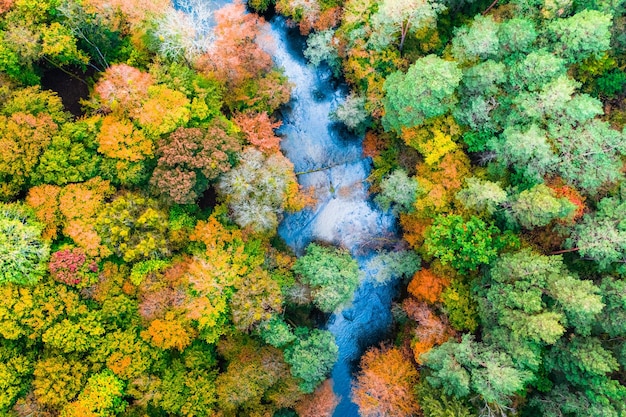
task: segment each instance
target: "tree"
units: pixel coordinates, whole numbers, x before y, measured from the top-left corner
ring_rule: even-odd
[[[476,15],[470,27],[464,26],[456,30],[455,35],[452,41],[452,52],[455,58],[460,62],[472,61],[476,59],[486,59],[496,57],[499,52],[499,44],[498,33],[499,25],[494,21],[492,16],[488,16]]]
[[[429,118],[443,115],[453,107],[457,101],[455,91],[461,80],[462,73],[455,62],[446,61],[434,55],[430,55],[419,59],[411,66],[406,74],[398,72],[391,74],[384,83],[385,98],[383,100],[385,111],[382,121],[386,130],[392,130],[400,134],[403,128],[411,128],[419,125]]]
[[[76,401],[64,407],[60,415],[63,417],[77,417],[81,416],[94,417],[111,417],[121,412],[126,408],[127,404],[123,399],[124,393],[124,384],[109,370],[105,370],[99,373],[94,374],[89,378],[85,387],[80,393]]]
[[[449,264],[456,269],[462,272],[476,270],[481,264],[489,264],[496,259],[499,250],[503,248],[509,243],[514,243],[510,236],[501,236],[498,228],[472,215],[466,222],[460,215],[438,215],[433,224],[426,234],[425,249],[428,254],[438,258],[443,265]]]
[[[59,203],[59,210],[62,214],[63,234],[70,238],[90,256],[101,256],[105,257],[111,254],[110,250],[102,244],[101,238],[96,231],[96,219],[104,208],[105,199],[113,195],[114,189],[109,182],[99,177],[95,177],[83,183],[69,184],[60,191],[58,199]]]
[[[218,351],[228,364],[226,371],[221,373],[216,379],[217,401],[221,410],[230,415],[246,415],[256,412],[264,412],[272,415],[277,409],[282,407],[275,402],[279,399],[276,391],[282,389],[284,395],[295,381],[289,373],[289,368],[283,359],[282,352],[272,347],[262,346],[256,341],[244,335],[232,336],[221,340],[218,345]]]
[[[55,252],[52,254],[48,268],[53,279],[70,286],[75,286],[82,288],[90,286],[97,280],[98,266],[94,259],[88,259],[83,249],[78,248],[70,248]]]
[[[450,283],[449,278],[434,273],[431,269],[423,268],[415,273],[408,286],[408,291],[412,296],[421,301],[425,301],[431,304],[435,303],[441,300],[441,295],[443,291]]]
[[[567,198],[557,198],[554,191],[550,188],[543,184],[539,184],[528,190],[525,190],[516,196],[510,204],[512,214],[522,227],[529,229],[546,226],[553,220],[566,218],[571,215],[575,207]]]
[[[415,321],[415,327],[413,331],[413,339],[411,345],[413,351],[414,359],[418,364],[422,364],[422,355],[430,350],[436,345],[440,345],[455,335],[450,328],[448,323],[445,317],[438,317],[428,305],[422,302],[418,302],[411,298],[407,298],[402,304],[402,308],[410,319]]]
[[[353,401],[358,405],[360,415],[364,417],[386,416],[405,417],[416,415],[420,409],[414,394],[413,390],[419,378],[418,372],[410,361],[405,358],[399,348],[384,347],[378,348],[371,348],[361,357],[360,370],[356,377],[352,390]]]
[[[334,411],[339,402],[339,399],[333,390],[333,381],[330,379],[323,382],[313,393],[306,396],[294,407],[300,417],[332,417]]]
[[[366,263],[366,270],[370,272],[375,285],[383,285],[395,279],[406,277],[410,277],[420,269],[421,259],[413,250],[406,251],[380,251]]]
[[[214,31],[215,37],[212,47],[205,57],[201,59],[199,65],[202,70],[213,72],[223,82],[231,88],[239,86],[246,80],[255,79],[272,68],[273,64],[270,55],[259,46],[263,19],[254,14],[246,13],[244,3],[235,3],[222,8],[214,14],[217,24]]]
[[[602,381],[611,373],[619,370],[619,364],[610,351],[603,347],[600,340],[594,337],[574,337],[570,340],[563,340],[556,345],[547,356],[545,361],[547,370],[557,372],[561,375],[574,386],[591,388],[602,385]]]
[[[520,128],[511,126],[505,129],[501,136],[499,141],[494,143],[492,147],[503,163],[508,166],[511,165],[518,171],[523,173],[529,180],[537,182],[541,180],[545,174],[554,169],[558,164],[558,158],[554,153],[548,140],[546,131],[542,129],[536,124],[532,124],[528,129],[521,130]]]
[[[217,397],[214,364],[215,366],[215,353],[199,344],[191,346],[183,352],[181,360],[177,359],[164,371],[162,379],[156,387],[156,392],[153,396],[152,403],[169,413],[180,415],[190,415],[206,417],[214,415]],[[141,387],[150,394],[151,386]]]
[[[467,208],[474,211],[478,214],[484,213],[488,215],[493,215],[507,199],[507,193],[503,190],[499,184],[494,182],[481,180],[475,177],[466,178],[466,187],[456,194],[456,198]]]
[[[60,356],[53,356],[36,362],[34,369],[33,391],[38,402],[57,411],[76,398],[87,380],[88,368],[87,364],[82,361],[75,358],[67,358]]]
[[[456,142],[459,138],[461,131],[459,126],[450,115],[430,119],[418,127],[410,128],[404,128],[402,131],[402,138],[406,144],[418,150],[424,157],[425,164],[430,166],[437,165],[445,155],[458,150]]]
[[[262,151],[269,154],[280,151],[280,137],[275,135],[274,130],[280,127],[282,123],[281,121],[274,122],[267,112],[255,113],[251,112],[236,114],[234,121],[244,134],[247,140]]]
[[[0,165],[0,200],[14,199],[28,181],[30,175],[34,170],[44,149],[48,146],[57,130],[58,126],[49,115],[44,113],[37,115],[17,112],[8,117],[0,115]]]
[[[616,263],[626,263],[626,231],[622,220],[626,212],[626,204],[621,199],[614,197],[609,197],[601,200],[598,204],[596,213],[584,215],[582,222],[575,228],[571,238],[571,243],[575,244],[580,250],[581,255],[596,261],[601,269],[607,269]]]
[[[335,75],[339,75],[341,70],[341,63],[337,49],[338,40],[334,37],[335,31],[331,29],[311,33],[307,38],[307,46],[304,51],[304,55],[312,66],[318,67],[324,62],[328,65]]]
[[[421,0],[384,0],[380,4],[376,13],[371,16],[372,32],[369,42],[375,49],[381,50],[386,48],[399,39],[398,49],[402,51],[407,36],[425,28],[433,28],[436,23],[438,13],[444,10],[444,6],[433,1]]]
[[[303,283],[311,286],[314,302],[323,312],[332,312],[336,309],[350,300],[359,283],[360,274],[357,262],[344,250],[322,246],[312,243],[306,248],[306,254],[298,259],[293,267],[293,271],[300,276]]]
[[[151,184],[178,204],[190,204],[197,200],[208,187],[219,175],[229,171],[234,161],[236,153],[240,151],[241,147],[238,138],[229,131],[229,127],[224,121],[215,120],[207,130],[196,128],[179,128],[165,139],[160,140],[157,151],[158,158],[157,166],[152,175]]]
[[[61,188],[53,185],[41,185],[30,188],[25,200],[25,203],[32,208],[37,219],[44,227],[42,234],[42,238],[47,241],[56,239],[61,224],[62,218],[59,208],[59,203],[58,198]]]
[[[392,207],[394,212],[411,212],[418,192],[418,183],[414,178],[410,178],[404,170],[400,169],[396,169],[388,176],[381,181],[381,193],[375,197],[375,201],[384,209],[387,210]]]
[[[218,186],[221,194],[225,196],[230,207],[235,221],[242,227],[249,227],[256,232],[272,232],[278,225],[279,219],[290,200],[298,200],[299,190],[291,162],[280,153],[275,153],[268,156],[252,147],[248,147],[241,153],[239,164],[223,176]]]
[[[41,236],[43,228],[41,224],[35,221],[33,213],[26,207],[14,202],[14,204],[0,204],[0,286],[8,283],[25,284],[31,285],[35,283],[45,274],[47,261],[49,256],[49,245],[43,241]]]
[[[237,328],[244,331],[249,330],[261,322],[269,319],[275,314],[282,312],[283,297],[279,286],[271,277],[268,272],[258,267],[246,275],[236,286],[237,290],[231,299],[231,306],[234,324]]]
[[[481,313],[483,318],[491,317],[501,325],[509,328],[512,334],[535,343],[555,344],[565,332],[567,323],[581,334],[588,334],[591,324],[604,306],[597,287],[591,281],[579,280],[577,276],[566,269],[560,257],[549,257],[536,254],[529,250],[523,250],[517,253],[503,254],[490,271],[491,283],[484,293],[487,303],[483,304]],[[547,303],[550,298],[557,303]]]
[[[501,51],[509,54],[517,52],[530,52],[531,49],[534,42],[537,38],[538,34],[533,20],[523,17],[516,17],[505,21],[500,24],[498,30],[498,35]]]
[[[280,348],[290,343],[296,339],[290,326],[279,315],[275,315],[268,320],[260,324],[257,329],[260,337],[265,342],[275,347]]]
[[[141,106],[131,110],[131,115],[136,122],[142,127],[146,135],[153,138],[172,132],[178,127],[184,126],[190,121],[191,115],[191,103],[187,97],[182,92],[171,89],[163,85],[154,85],[147,88],[147,98],[141,102]]]
[[[111,332],[106,333],[91,353],[90,360],[99,363],[103,363],[119,378],[125,381],[130,381],[141,377],[162,364],[163,360],[164,352],[151,346],[140,338],[136,329],[131,326],[127,329],[117,329]]]
[[[94,97],[101,110],[106,111],[110,111],[122,115],[138,109],[143,101],[148,98],[148,88],[152,86],[155,82],[153,78],[150,74],[143,72],[138,69],[125,64],[117,64],[111,66],[102,74],[102,78],[97,82],[94,88]]]
[[[315,329],[309,332],[306,328],[301,328],[296,330],[297,339],[284,350],[285,360],[291,367],[291,374],[295,377],[301,380],[299,387],[302,392],[307,393],[313,392],[318,385],[324,380],[336,361],[338,356],[338,348],[335,342],[334,337],[329,331]]]
[[[568,18],[564,19],[556,19],[548,26],[549,34],[552,38],[554,43],[554,49],[557,54],[561,55],[570,62],[578,62],[583,60],[593,54],[597,54],[610,49],[610,29],[612,22],[612,15],[594,10],[584,10]]]
[[[93,118],[74,122],[69,122],[62,125],[58,134],[53,137],[49,145],[42,153],[37,166],[30,179],[33,184],[52,184],[61,185],[85,181],[96,176],[100,161],[100,157],[96,153],[96,139],[97,127]]]
[[[118,118],[112,115],[108,115],[102,119],[101,126],[97,136],[98,145],[98,152],[99,152],[110,158],[119,159],[131,162],[136,162],[153,156],[153,143],[151,139],[146,137],[143,131],[136,128],[130,120],[122,118]]]
[[[351,92],[346,98],[331,115],[332,118],[341,122],[351,131],[360,136],[364,134],[371,123],[369,112],[366,108],[367,101],[365,97],[359,96]]]
[[[28,381],[33,371],[33,358],[32,351],[26,352],[19,344],[7,342],[4,339],[0,345],[0,375],[2,375],[2,379],[0,379],[0,412],[6,413],[19,397],[23,395],[27,390]]]
[[[521,370],[514,367],[510,356],[503,352],[498,351],[495,347],[486,345],[475,341],[472,335],[464,335],[461,342],[449,341],[438,347],[434,348],[422,356],[425,365],[431,369],[433,373],[426,377],[427,381],[436,388],[442,387],[445,393],[459,398],[468,396],[472,391],[480,395],[488,407],[503,408],[510,404],[512,395],[524,389],[533,378],[532,372]]]
[[[111,252],[122,258],[127,262],[131,262],[144,259],[164,257],[170,254],[172,249],[169,241],[167,216],[156,201],[135,193],[125,193],[120,195],[110,203],[106,205],[96,220],[96,229],[103,242]]]

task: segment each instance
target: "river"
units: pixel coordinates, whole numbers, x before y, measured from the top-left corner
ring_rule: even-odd
[[[306,43],[296,30],[289,28],[284,18],[276,16],[271,20],[268,31],[275,44],[269,49],[278,67],[283,67],[285,74],[294,86],[291,100],[281,111],[283,124],[278,132],[282,137],[281,150],[293,163],[300,183],[304,188],[313,187],[318,201],[316,208],[286,215],[279,227],[279,234],[299,256],[307,244],[314,240],[331,243],[349,249],[358,262],[363,272],[363,278],[350,305],[330,317],[326,327],[334,334],[339,350],[339,358],[332,372],[335,392],[342,398],[334,414],[337,417],[358,417],[358,409],[350,400],[352,375],[364,350],[386,338],[392,323],[391,302],[396,292],[394,283],[375,285],[366,264],[375,254],[376,241],[397,240],[395,218],[388,213],[384,213],[370,201],[366,179],[371,171],[371,159],[362,157],[362,139],[350,134],[340,125],[331,120],[330,113],[346,96],[346,87],[332,78],[330,71],[309,67],[302,53]]]

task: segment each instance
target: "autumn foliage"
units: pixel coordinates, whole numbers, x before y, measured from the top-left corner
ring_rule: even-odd
[[[131,66],[124,64],[116,64],[108,68],[103,75],[94,88],[97,97],[101,104],[102,111],[111,111],[122,114],[138,108],[143,100],[148,97],[148,88],[153,85],[155,81],[151,75]]]
[[[214,31],[216,39],[210,51],[199,60],[198,64],[201,69],[215,74],[219,80],[231,86],[237,86],[246,80],[254,78],[271,69],[273,64],[270,55],[261,48],[258,43],[262,36],[261,29],[263,19],[254,14],[245,12],[245,5],[241,3],[235,3],[222,8],[215,13],[217,24]]]
[[[157,188],[161,193],[169,197],[175,202],[181,204],[193,203],[208,187],[210,182],[214,181],[219,175],[230,170],[236,153],[240,151],[241,147],[238,138],[227,130],[227,125],[223,122],[215,121],[207,129],[193,128],[179,128],[165,139],[160,140],[157,151],[158,159],[157,166],[152,175],[151,184]]]
[[[339,402],[339,399],[333,390],[333,384],[332,380],[326,380],[311,394],[306,395],[294,408],[300,417],[332,417],[334,411]]]
[[[282,125],[282,121],[274,122],[266,112],[262,113],[242,113],[235,116],[235,121],[244,134],[249,142],[264,152],[270,153],[279,151],[280,139],[273,131]]]
[[[416,272],[408,286],[409,293],[417,299],[427,302],[432,304],[441,300],[441,292],[450,284],[450,280],[448,278],[437,275],[427,268],[424,268],[417,272]]]
[[[413,339],[411,346],[414,355],[414,359],[418,364],[422,364],[421,355],[427,352],[435,346],[442,344],[455,334],[449,325],[445,316],[440,316],[436,314],[434,310],[425,303],[414,300],[416,299],[409,298],[403,302],[402,306],[409,318],[415,321],[415,327],[413,331]]]
[[[78,248],[72,248],[55,252],[51,256],[49,267],[51,275],[55,280],[71,286],[84,286],[88,285],[97,278],[98,266],[94,260],[88,259],[83,250]]]
[[[398,348],[384,346],[380,348],[371,348],[361,357],[361,371],[357,374],[352,393],[353,401],[358,405],[360,415],[364,417],[375,417],[383,415],[393,417],[409,417],[419,413],[419,406],[415,397],[413,390],[420,376],[411,361],[406,358]]]

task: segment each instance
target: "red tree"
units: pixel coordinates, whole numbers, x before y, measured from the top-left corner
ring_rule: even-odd
[[[248,141],[265,153],[271,153],[279,151],[280,138],[275,135],[274,130],[281,126],[282,121],[273,122],[266,112],[260,113],[241,113],[235,116],[235,121],[245,135]]]

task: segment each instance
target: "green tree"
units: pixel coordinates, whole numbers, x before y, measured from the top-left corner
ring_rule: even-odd
[[[291,371],[292,375],[302,380],[299,386],[303,393],[312,393],[318,385],[325,380],[327,376],[337,359],[338,355],[338,349],[333,336],[329,331],[315,329],[309,332],[304,327],[296,330],[297,339],[285,349],[285,360],[291,367]]]
[[[68,123],[63,125],[57,135],[53,137],[49,145],[43,152],[31,179],[33,184],[49,184],[61,185],[85,181],[96,176],[101,157],[96,153],[97,145],[95,141],[97,130],[95,123],[89,119]]]
[[[466,187],[456,194],[456,198],[467,208],[474,211],[478,214],[484,213],[488,215],[493,215],[507,199],[507,193],[503,190],[499,184],[489,181],[481,180],[475,177],[466,178]]]
[[[387,210],[393,208],[394,213],[404,212],[408,212],[412,211],[417,195],[419,187],[416,179],[409,177],[405,171],[401,169],[396,169],[388,176],[381,181],[381,193],[376,196],[375,200],[383,209]]]
[[[558,198],[552,189],[543,184],[539,184],[528,190],[524,190],[516,196],[510,204],[510,209],[513,216],[521,226],[527,229],[531,229],[548,225],[552,220],[565,218],[571,214],[575,210],[576,206],[566,198]]]
[[[612,23],[612,15],[594,10],[584,10],[568,18],[564,19],[556,19],[548,25],[549,34],[553,39],[555,52],[563,57],[570,62],[580,62],[593,54],[597,54],[609,50],[611,35],[610,30]]]
[[[467,221],[458,215],[438,215],[435,219],[433,224],[426,233],[425,250],[428,255],[438,258],[444,265],[449,264],[456,269],[462,272],[476,270],[480,265],[489,264],[495,260],[499,250],[503,248],[508,244],[515,244],[515,240],[510,235],[502,236],[499,229],[474,216]]]
[[[424,0],[383,0],[378,6],[378,11],[371,16],[372,33],[369,42],[374,49],[381,50],[388,48],[393,43],[398,42],[398,49],[402,51],[406,38],[417,31],[424,28],[433,28],[436,24],[437,14],[444,9],[444,6],[434,1]]]
[[[403,128],[410,128],[420,125],[427,119],[443,115],[453,107],[457,102],[455,91],[461,80],[462,73],[454,61],[446,61],[434,55],[429,55],[417,60],[409,69],[406,74],[399,72],[391,74],[385,81],[383,88],[386,94],[383,100],[385,111],[382,121],[386,130],[392,130],[400,134]]]
[[[481,310],[483,322],[491,317],[500,325],[508,328],[514,336],[537,343],[555,344],[565,332],[569,324],[581,333],[588,333],[595,318],[604,306],[598,289],[591,281],[579,280],[577,276],[567,270],[559,256],[547,257],[526,249],[521,251],[502,255],[490,272],[490,281],[486,281],[486,289]]]
[[[33,371],[33,357],[34,351],[26,349],[18,344],[2,340],[0,343],[0,413],[8,413],[8,411],[19,397],[25,394],[28,388],[30,377]]]
[[[578,247],[582,256],[596,261],[601,269],[607,269],[616,263],[626,263],[626,226],[623,221],[626,211],[626,202],[616,197],[609,197],[603,199],[599,202],[595,213],[585,214],[581,223],[576,226],[571,238],[571,243]]]
[[[43,228],[36,220],[30,209],[15,202],[14,204],[0,204],[0,285],[9,283],[26,284],[34,284],[45,274],[49,255],[49,245],[43,241],[41,236]]]
[[[499,51],[498,29],[498,25],[490,15],[485,16],[477,15],[470,26],[463,26],[457,30],[452,41],[452,52],[454,56],[459,62],[472,61],[476,59],[486,59],[496,57]]]
[[[315,304],[324,312],[332,312],[336,309],[350,300],[359,283],[360,274],[358,264],[347,251],[329,247],[322,246],[312,243],[306,248],[306,254],[298,259],[293,267],[293,271],[300,276],[302,282],[312,287],[312,293]]]
[[[510,356],[494,347],[475,341],[472,335],[464,335],[461,342],[449,341],[440,346],[434,348],[422,356],[425,365],[432,370],[430,375],[426,377],[427,381],[435,387],[442,387],[445,393],[460,398],[468,396],[472,392],[479,394],[488,407],[501,408],[510,404],[513,395],[523,390],[528,383],[532,381],[533,373],[515,368]]]

